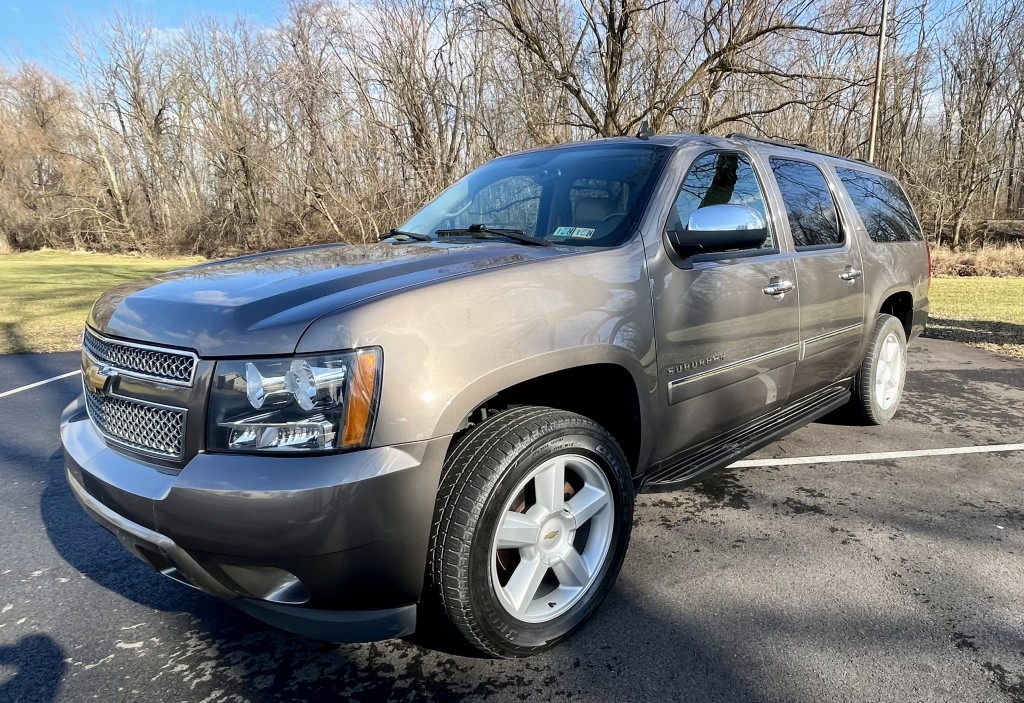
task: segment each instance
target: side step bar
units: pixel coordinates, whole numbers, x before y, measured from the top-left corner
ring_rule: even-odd
[[[778,409],[757,418],[740,427],[697,445],[652,466],[642,478],[641,490],[648,491],[670,490],[687,486],[721,469],[783,436],[845,405],[851,397],[848,381],[813,393],[790,405]]]

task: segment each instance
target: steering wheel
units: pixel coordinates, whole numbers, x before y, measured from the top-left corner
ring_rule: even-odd
[[[607,222],[611,221],[615,218],[623,218],[628,214],[624,211],[620,211],[611,213],[603,218],[602,218],[601,222]]]

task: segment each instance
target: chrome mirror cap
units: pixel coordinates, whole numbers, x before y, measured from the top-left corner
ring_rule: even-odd
[[[721,204],[708,206],[696,209],[690,216],[686,228],[687,232],[711,232],[757,230],[765,230],[767,225],[763,217],[758,213],[745,205],[733,204]]]

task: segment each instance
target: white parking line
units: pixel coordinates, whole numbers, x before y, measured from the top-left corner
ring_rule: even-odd
[[[0,393],[0,399],[23,391],[47,384],[51,382],[70,377],[81,373],[80,369],[64,374],[46,379],[33,383],[6,391]]]
[[[849,454],[743,460],[731,464],[728,468],[742,468],[801,465],[825,463],[840,463],[905,458],[1003,452],[1024,451],[1024,443],[958,447],[917,450],[910,450]],[[0,393],[0,399],[11,395],[56,381],[80,374],[80,369],[6,391]]]
[[[729,468],[739,468],[798,465],[825,463],[839,463],[890,459],[1000,452],[1024,451],[1024,443],[958,447],[921,450],[912,450],[851,454],[829,455],[767,459],[742,460],[731,464]]]

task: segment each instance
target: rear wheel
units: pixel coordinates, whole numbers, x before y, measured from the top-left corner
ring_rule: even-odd
[[[602,427],[583,416],[547,408],[523,407],[504,412],[473,428],[450,453],[442,478],[431,539],[428,579],[448,618],[468,644],[491,656],[514,657],[529,655],[546,649],[575,630],[592,614],[613,584],[625,554],[632,522],[633,494],[629,467],[616,441]]]
[[[880,314],[876,320],[866,356],[854,380],[851,406],[863,424],[881,425],[892,419],[900,404],[904,387],[907,367],[907,342],[904,328],[898,319],[891,315]]]

